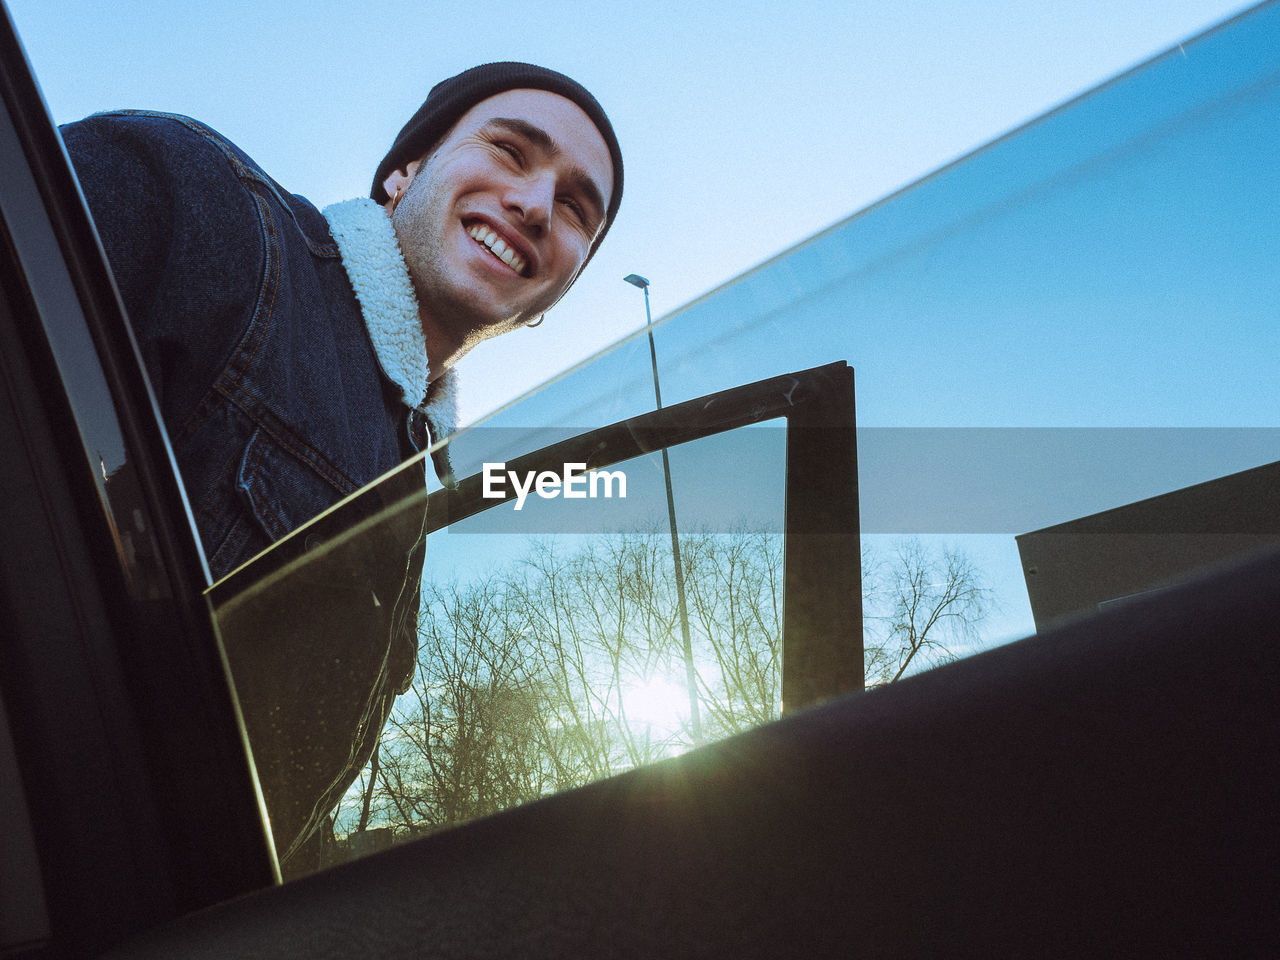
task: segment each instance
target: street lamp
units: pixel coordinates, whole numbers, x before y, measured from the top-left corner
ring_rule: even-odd
[[[681,624],[692,733],[695,745],[702,745],[703,735],[697,691],[697,686],[691,641],[673,492],[667,447],[663,445],[661,452],[666,493],[679,611]],[[646,321],[650,351],[656,405],[657,409],[662,409],[658,370],[649,296],[649,280],[635,273],[624,276],[624,281],[643,290],[645,299]]]

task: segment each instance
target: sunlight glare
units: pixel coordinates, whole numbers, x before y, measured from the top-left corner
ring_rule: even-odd
[[[676,733],[681,727],[688,715],[689,708],[688,693],[683,686],[661,676],[655,676],[643,683],[629,687],[623,695],[628,720],[633,727],[641,729],[648,727],[654,734],[667,735]]]

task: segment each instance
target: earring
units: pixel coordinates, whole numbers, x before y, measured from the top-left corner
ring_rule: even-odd
[[[525,325],[530,328],[536,327],[542,324],[545,319],[545,314],[540,314],[536,321],[527,322]]]
[[[395,193],[391,200],[391,211],[393,214],[402,197],[404,190],[402,183],[401,185],[397,185]]]

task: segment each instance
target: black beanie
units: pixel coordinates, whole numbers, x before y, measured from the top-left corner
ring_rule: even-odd
[[[466,112],[481,101],[504,91],[515,89],[540,89],[560,95],[576,103],[594,123],[609,150],[613,171],[613,185],[603,227],[591,248],[592,255],[603,239],[616,215],[622,194],[623,168],[620,149],[612,127],[603,109],[590,92],[571,78],[547,68],[521,62],[498,62],[476,66],[437,84],[430,92],[427,99],[397,136],[390,150],[376,170],[370,196],[376,202],[383,205],[389,200],[382,183],[393,172],[422,157],[443,138]]]

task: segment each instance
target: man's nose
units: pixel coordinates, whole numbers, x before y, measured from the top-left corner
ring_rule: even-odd
[[[509,209],[518,213],[523,224],[534,235],[540,235],[548,226],[554,202],[555,178],[548,173],[535,173],[529,176],[523,177],[509,185],[504,196],[504,202]]]

